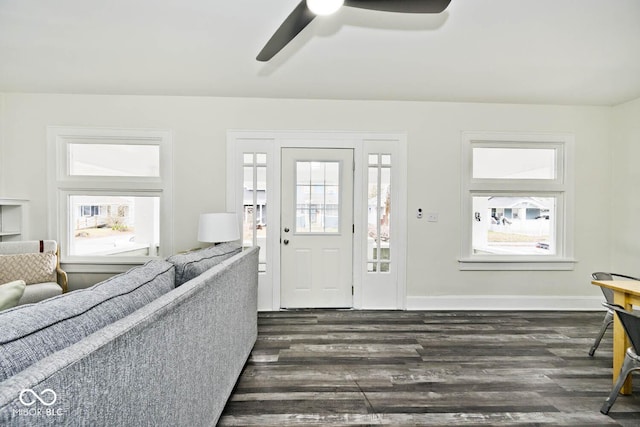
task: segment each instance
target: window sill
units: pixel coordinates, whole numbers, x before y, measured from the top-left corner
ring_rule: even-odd
[[[570,258],[544,259],[492,259],[462,258],[458,260],[459,264],[459,270],[464,271],[569,271],[574,269],[577,260]]]

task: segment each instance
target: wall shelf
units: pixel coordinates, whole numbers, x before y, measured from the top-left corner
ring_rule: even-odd
[[[24,199],[6,198],[0,198],[0,241],[19,241],[28,238],[26,231],[26,211],[28,201]]]

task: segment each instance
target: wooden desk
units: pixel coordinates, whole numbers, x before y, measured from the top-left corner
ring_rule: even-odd
[[[614,291],[614,303],[619,305],[630,311],[633,305],[640,306],[640,281],[601,281],[593,280],[592,284],[608,288]],[[617,314],[614,314],[613,339],[613,381],[616,381],[624,360],[626,349],[631,345],[622,326]],[[630,374],[621,391],[622,394],[631,394],[632,386]]]

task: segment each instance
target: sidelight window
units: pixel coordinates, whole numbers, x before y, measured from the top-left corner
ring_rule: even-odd
[[[260,251],[259,256],[260,258],[258,267],[260,272],[266,272],[267,232],[267,154],[258,152],[243,152],[243,247],[260,246]]]
[[[391,217],[392,213],[391,206],[391,154],[369,153],[368,158],[368,180],[367,184],[368,196],[368,212],[367,267],[368,273],[386,273],[390,272],[391,248]]]

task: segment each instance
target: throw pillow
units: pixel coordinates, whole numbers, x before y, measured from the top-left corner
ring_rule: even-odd
[[[38,283],[51,282],[56,282],[56,255],[52,253],[24,253],[22,254],[0,255],[0,283],[4,283],[16,280],[24,280],[27,285]]]
[[[0,285],[0,311],[10,308],[15,307],[18,303],[25,290],[26,286],[25,282],[22,280],[18,280]]]

